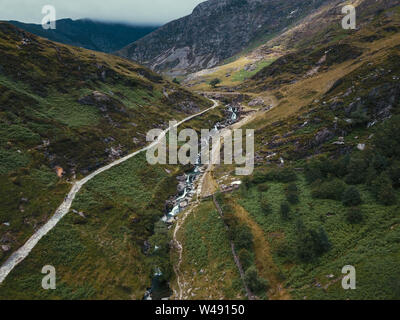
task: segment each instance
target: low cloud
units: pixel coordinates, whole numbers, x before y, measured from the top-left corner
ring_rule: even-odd
[[[163,24],[191,13],[195,6],[205,0],[112,0],[114,1],[85,0],[1,0],[0,20],[17,20],[22,22],[35,23],[40,23],[43,16],[41,13],[43,5],[52,5],[56,8],[57,14],[57,19],[68,18],[77,19],[84,18],[88,18],[96,20],[120,22],[135,24]]]

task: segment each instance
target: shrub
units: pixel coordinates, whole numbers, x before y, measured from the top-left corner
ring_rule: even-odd
[[[263,173],[265,172],[256,171],[253,176],[252,181],[252,183],[257,184],[257,185],[260,184],[264,183],[267,179],[268,181],[267,176],[269,174]]]
[[[353,185],[364,183],[366,177],[365,172],[366,172],[368,168],[368,164],[364,159],[360,158],[352,158],[347,168],[348,172],[348,173],[345,179],[346,183],[351,184],[355,184]]]
[[[245,249],[241,249],[239,252],[238,256],[244,270],[247,270],[253,263],[253,257],[252,255],[249,251]]]
[[[321,226],[317,231],[312,229],[308,230],[306,229],[301,221],[300,223],[301,227],[297,226],[297,253],[298,257],[301,261],[308,262],[312,261],[316,257],[320,256],[330,250],[331,244],[325,231]]]
[[[360,194],[357,188],[353,186],[349,186],[344,192],[342,197],[342,201],[343,205],[350,207],[351,206],[357,206],[361,204],[362,202]]]
[[[258,294],[264,293],[268,288],[268,282],[264,279],[260,278],[256,269],[253,265],[252,267],[248,268],[245,273],[245,281],[248,286],[253,293]]]
[[[328,236],[325,230],[321,227],[319,227],[318,231],[312,231],[314,236],[315,242],[315,251],[318,256],[319,256],[330,250],[331,246]]]
[[[298,193],[299,191],[299,190],[296,184],[294,183],[290,183],[287,188],[288,193],[289,192]]]
[[[276,179],[280,182],[286,183],[295,181],[297,180],[297,176],[294,170],[289,168],[284,168],[286,169],[278,170],[277,172]]]
[[[379,193],[377,199],[377,201],[386,206],[389,206],[394,205],[397,203],[397,199],[395,191],[392,186],[391,184],[385,184],[380,187]]]
[[[253,236],[249,227],[245,225],[239,225],[234,228],[234,231],[232,235],[233,236],[233,240],[237,249],[239,250],[244,248],[247,249],[252,247],[253,243]]]
[[[263,213],[268,214],[272,213],[272,207],[267,198],[268,197],[262,196],[260,200],[260,205],[263,212]]]
[[[370,118],[367,113],[362,108],[358,108],[356,111],[352,112],[350,116],[353,120],[353,124],[356,126],[359,126],[364,125],[370,121]]]
[[[385,157],[378,153],[373,156],[372,164],[374,168],[380,172],[385,171],[388,166],[388,161]]]
[[[289,203],[295,205],[293,204],[298,204],[299,202],[299,197],[297,193],[292,192],[288,192],[286,195],[287,200]]]
[[[336,178],[330,181],[322,182],[318,181],[313,184],[312,195],[313,198],[323,199],[340,200],[341,200],[343,194],[343,190],[344,190],[346,186],[344,182],[341,180]]]
[[[324,176],[322,172],[321,167],[320,161],[316,160],[312,160],[306,165],[305,170],[305,176],[308,183],[312,183],[316,181],[324,178]]]
[[[290,206],[288,202],[283,202],[281,203],[280,212],[282,219],[287,220],[291,219],[290,218]]]
[[[338,177],[343,177],[347,175],[348,173],[348,172],[347,168],[350,162],[350,156],[348,155],[345,156],[340,158],[334,162],[333,173]]]
[[[292,204],[296,204],[299,203],[299,190],[296,184],[294,183],[290,183],[286,189],[286,197],[288,202]]]
[[[395,188],[399,188],[400,186],[400,161],[397,160],[393,162],[393,163],[389,170],[389,175],[393,183],[393,187]]]
[[[267,192],[269,189],[269,185],[266,183],[264,183],[257,186],[258,191],[263,192]]]
[[[362,211],[359,207],[352,207],[347,210],[346,221],[351,224],[356,224],[361,222],[363,220],[363,216]]]
[[[392,205],[396,203],[397,201],[396,195],[395,191],[392,186],[392,181],[386,173],[383,173],[371,183],[371,190],[373,194],[378,202],[384,205]]]
[[[217,78],[214,79],[210,81],[210,85],[212,88],[216,88],[219,83],[220,85],[221,81],[221,80]]]
[[[381,153],[384,157],[390,158],[394,157],[396,158],[400,158],[400,136],[398,132],[400,125],[400,115],[395,115],[390,119],[384,122],[380,129],[376,133],[374,139],[374,143],[376,147]]]
[[[265,180],[271,181],[275,181],[279,182],[286,183],[292,182],[297,180],[297,176],[294,170],[289,168],[285,168],[283,169],[277,169],[269,171],[265,176],[264,175]]]

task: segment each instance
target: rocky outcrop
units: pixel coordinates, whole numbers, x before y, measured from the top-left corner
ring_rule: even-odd
[[[210,0],[202,3],[195,8],[192,14],[183,18],[170,22],[152,33],[119,51],[118,55],[131,59],[147,66],[158,72],[163,72],[173,75],[185,74],[208,68],[212,68],[224,60],[238,53],[253,42],[279,31],[328,0],[293,0],[289,1],[271,0]]]

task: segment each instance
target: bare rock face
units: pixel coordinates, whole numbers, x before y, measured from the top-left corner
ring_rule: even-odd
[[[274,0],[210,0],[199,4],[189,16],[170,22],[152,33],[117,52],[118,55],[131,59],[145,65],[158,72],[163,72],[173,76],[185,74],[208,68],[212,68],[224,60],[238,53],[254,41],[263,37],[270,35],[283,29],[298,18],[316,8],[321,4],[330,0],[292,0],[288,1]]]

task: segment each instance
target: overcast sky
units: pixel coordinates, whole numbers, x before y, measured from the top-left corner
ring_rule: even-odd
[[[56,19],[69,18],[75,19],[84,18],[89,18],[97,20],[127,22],[134,24],[163,24],[172,20],[182,17],[191,13],[196,5],[205,0],[0,0],[0,20],[17,20],[22,22],[37,23],[41,23],[43,16],[41,12],[44,5],[53,5],[56,9],[57,14]]]

